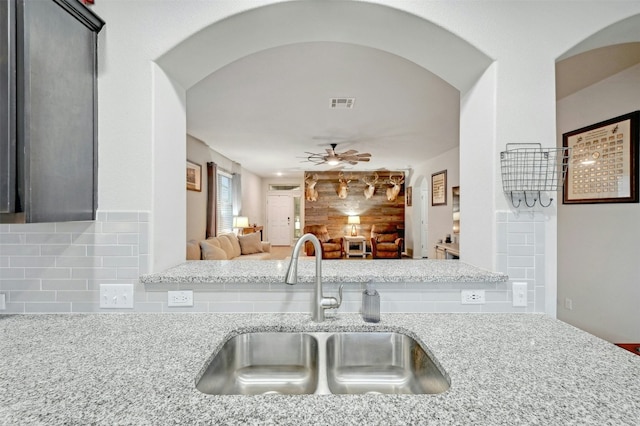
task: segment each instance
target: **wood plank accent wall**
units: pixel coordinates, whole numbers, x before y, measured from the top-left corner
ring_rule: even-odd
[[[390,175],[397,177],[405,173],[398,171],[377,171],[379,177],[374,194],[368,201],[364,195],[364,191],[367,186],[362,180],[363,177],[372,177],[374,172],[345,172],[345,178],[350,179],[347,198],[343,199],[338,198],[339,172],[318,172],[306,171],[305,175],[318,175],[318,181],[315,188],[318,192],[318,201],[305,201],[304,218],[305,225],[326,225],[330,236],[334,238],[350,234],[351,225],[347,225],[347,218],[349,214],[359,215],[361,224],[356,226],[359,234],[369,238],[372,224],[394,224],[404,231],[405,205],[405,184],[402,184],[397,199],[393,202],[387,200],[386,191],[392,186],[387,182]]]

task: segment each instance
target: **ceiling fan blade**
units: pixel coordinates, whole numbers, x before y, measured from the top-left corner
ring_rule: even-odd
[[[358,158],[357,161],[365,162],[369,162],[370,160],[370,158],[366,157],[362,157],[364,158]]]
[[[359,157],[371,157],[371,154],[369,153],[361,153],[356,155]]]
[[[342,156],[347,155],[353,155],[358,153],[358,151],[352,149],[350,150],[349,150],[339,154],[340,155]]]

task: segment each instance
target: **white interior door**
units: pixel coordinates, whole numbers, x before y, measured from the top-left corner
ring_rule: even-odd
[[[277,246],[291,246],[293,231],[293,197],[290,195],[267,195],[267,232],[268,238],[272,245]]]
[[[426,188],[422,188],[421,191],[421,213],[420,211],[421,219],[420,217],[421,223],[420,229],[421,235],[421,256],[424,258],[428,257],[428,225],[428,212],[429,200],[428,191]]]

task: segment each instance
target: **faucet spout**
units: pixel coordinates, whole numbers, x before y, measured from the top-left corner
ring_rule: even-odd
[[[297,283],[297,269],[299,253],[305,242],[309,241],[313,244],[315,252],[315,260],[316,266],[314,291],[311,316],[313,322],[321,322],[325,320],[324,310],[333,308],[337,309],[341,305],[342,299],[342,292],[343,286],[341,285],[339,291],[339,299],[332,297],[325,298],[322,293],[322,275],[321,271],[322,253],[322,248],[320,242],[316,236],[312,234],[304,234],[297,242],[293,249],[291,259],[285,277],[285,284],[293,285]]]

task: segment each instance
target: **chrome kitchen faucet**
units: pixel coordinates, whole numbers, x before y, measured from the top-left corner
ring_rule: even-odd
[[[297,242],[293,249],[291,258],[285,278],[285,284],[293,285],[297,283],[297,268],[299,253],[305,242],[309,241],[313,244],[315,252],[316,274],[311,316],[313,322],[321,322],[325,320],[324,309],[335,309],[339,308],[342,302],[342,298],[343,284],[339,288],[339,299],[332,297],[324,297],[322,294],[322,277],[321,273],[322,251],[321,245],[317,237],[312,234],[304,234]]]

